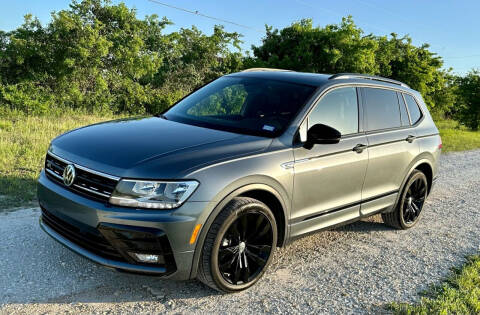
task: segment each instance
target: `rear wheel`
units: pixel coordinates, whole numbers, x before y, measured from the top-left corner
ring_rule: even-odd
[[[219,214],[211,226],[204,243],[199,269],[198,279],[210,287],[223,292],[234,292],[243,290],[251,286],[261,278],[271,261],[277,242],[277,228],[274,216],[270,209],[260,201],[251,198],[241,197],[232,200]]]
[[[423,206],[427,196],[428,188],[428,184],[426,176],[421,171],[415,170],[406,183],[400,199],[394,212],[382,214],[382,219],[386,224],[399,229],[407,229],[413,227],[419,220],[422,212]]]

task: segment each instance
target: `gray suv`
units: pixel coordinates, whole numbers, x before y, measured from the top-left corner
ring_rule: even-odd
[[[270,263],[276,247],[284,246],[297,237],[380,213],[386,224],[399,229],[408,229],[418,223],[425,200],[436,178],[438,160],[442,145],[439,133],[420,94],[401,82],[379,77],[355,74],[326,75],[267,69],[251,69],[221,77],[189,95],[165,112],[156,116],[112,121],[81,128],[66,133],[52,140],[38,184],[38,198],[42,213],[40,224],[45,232],[71,250],[97,263],[119,270],[179,279],[198,279],[212,288],[225,292],[234,292],[248,288],[260,279]]]

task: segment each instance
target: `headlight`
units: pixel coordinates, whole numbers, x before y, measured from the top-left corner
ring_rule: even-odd
[[[111,196],[109,200],[111,204],[130,207],[142,208],[165,209],[170,209],[179,207],[195,190],[199,184],[197,181],[155,181],[130,180],[124,179],[126,180],[120,180]]]

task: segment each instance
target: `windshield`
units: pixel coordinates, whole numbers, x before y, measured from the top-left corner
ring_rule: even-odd
[[[200,126],[215,129],[225,130],[240,133],[272,137],[280,135],[314,92],[315,87],[311,86],[279,81],[247,77],[222,77],[207,85],[183,99],[163,115],[166,119]]]

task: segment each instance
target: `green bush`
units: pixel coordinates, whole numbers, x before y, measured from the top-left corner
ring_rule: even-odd
[[[55,106],[54,98],[52,91],[45,87],[38,85],[33,82],[28,82],[22,82],[22,83],[7,85],[0,85],[0,105],[8,107],[11,109],[16,109],[24,112],[28,114],[43,114],[47,112]]]

